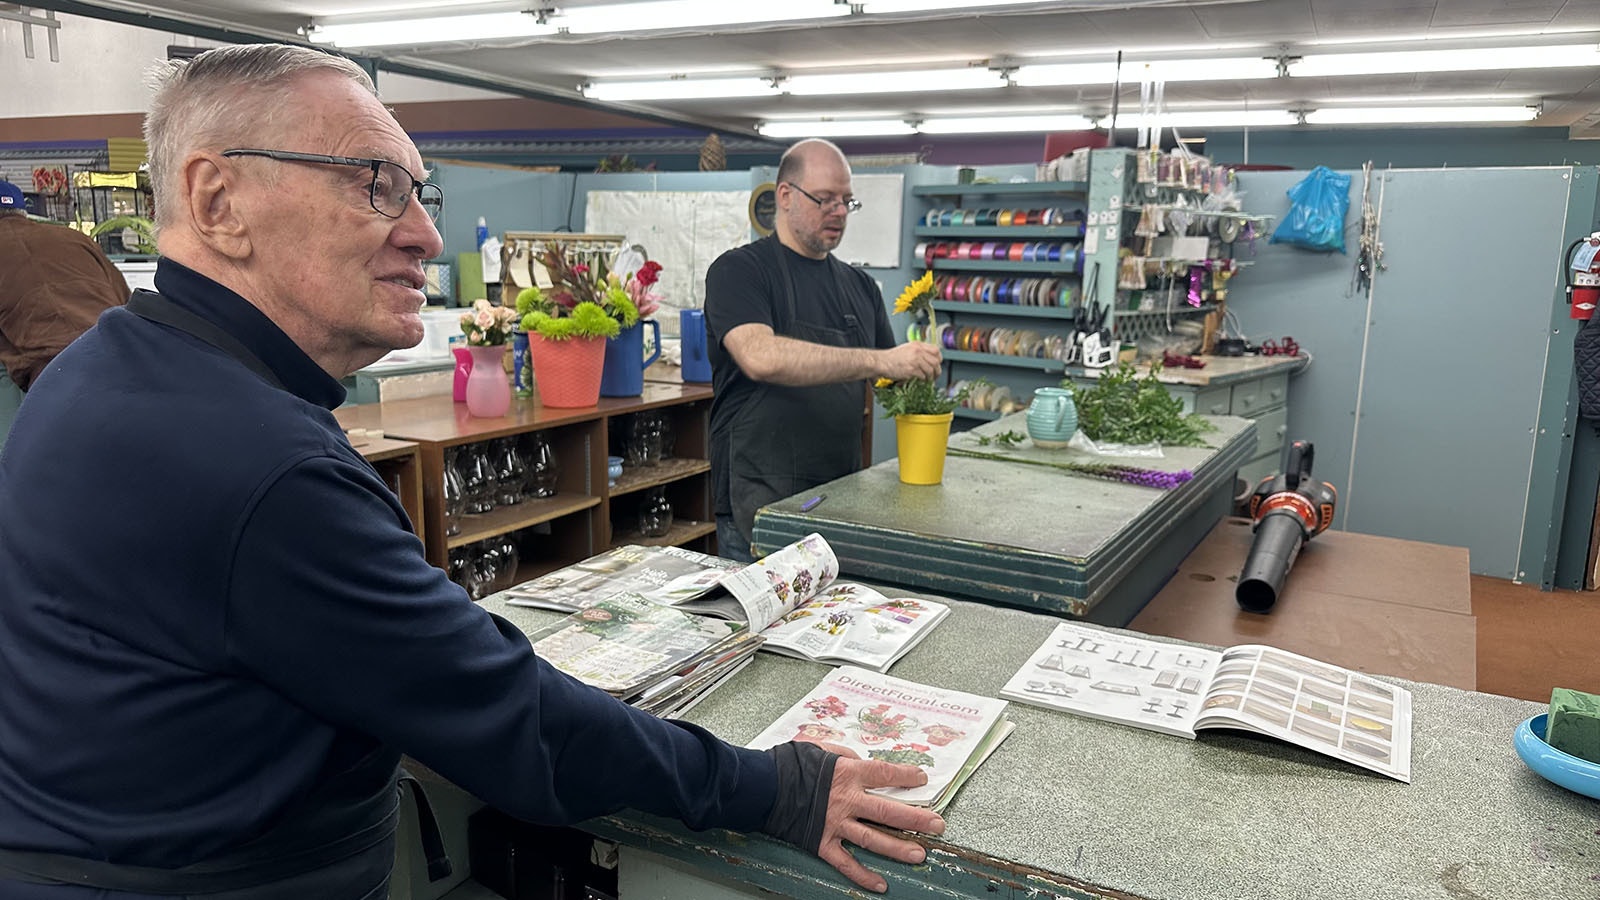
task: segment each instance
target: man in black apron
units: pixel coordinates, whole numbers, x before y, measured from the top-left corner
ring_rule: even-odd
[[[394,857],[401,754],[409,755],[494,806],[535,823],[566,824],[629,807],[703,826],[765,831],[817,853],[867,890],[885,885],[845,850],[844,839],[902,862],[922,862],[921,847],[862,824],[938,833],[939,817],[867,793],[874,786],[924,784],[920,769],[836,756],[814,745],[785,744],[764,753],[731,746],[695,726],[650,717],[549,667],[515,626],[482,610],[426,560],[399,500],[346,440],[331,410],[345,400],[339,378],[421,338],[422,262],[443,250],[434,220],[443,192],[417,178],[422,158],[354,63],[306,48],[243,44],[210,51],[179,67],[157,93],[146,124],[160,233],[155,292],[141,291],[60,354],[30,389],[0,460],[0,898],[7,900],[125,900],[172,896],[240,900],[382,900]],[[450,868],[424,828],[432,876]]]
[[[705,309],[714,386],[711,457],[720,555],[748,562],[756,509],[854,471],[860,467],[866,382],[876,378],[930,378],[938,373],[941,352],[930,342],[896,343],[881,294],[871,278],[831,255],[842,239],[848,215],[861,207],[851,193],[851,171],[842,153],[830,142],[813,139],[794,144],[783,156],[777,173],[775,235],[724,253],[708,270]]]

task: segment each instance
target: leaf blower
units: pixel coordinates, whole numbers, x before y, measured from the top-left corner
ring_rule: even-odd
[[[1262,479],[1249,501],[1249,511],[1255,536],[1235,590],[1236,601],[1247,612],[1267,613],[1275,603],[1284,581],[1305,541],[1326,530],[1332,521],[1338,492],[1331,484],[1311,479],[1314,449],[1309,441],[1295,441],[1291,444],[1285,473]]]

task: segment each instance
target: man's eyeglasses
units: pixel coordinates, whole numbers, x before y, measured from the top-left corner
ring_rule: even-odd
[[[412,196],[416,198],[431,220],[436,220],[444,202],[442,188],[435,184],[418,181],[404,166],[385,160],[370,158],[356,158],[265,149],[231,149],[221,152],[224,157],[256,156],[283,161],[370,168],[373,174],[369,195],[372,208],[386,217],[397,219],[402,217]]]
[[[791,187],[816,204],[822,211],[827,212],[836,207],[841,207],[848,213],[856,213],[862,209],[862,201],[853,197],[831,198],[827,200],[820,199],[799,186],[791,182],[785,182]]]

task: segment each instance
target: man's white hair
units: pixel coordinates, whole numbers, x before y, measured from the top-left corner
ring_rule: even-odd
[[[155,94],[144,123],[157,226],[170,224],[181,193],[180,170],[187,155],[201,149],[217,151],[242,146],[257,146],[282,132],[284,123],[298,114],[289,96],[295,80],[309,72],[326,71],[341,73],[377,96],[375,86],[365,71],[348,59],[316,49],[278,44],[256,44],[218,47],[186,61],[169,61],[152,72]]]

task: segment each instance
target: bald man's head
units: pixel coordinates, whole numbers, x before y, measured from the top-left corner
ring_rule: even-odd
[[[848,165],[843,151],[830,141],[818,138],[813,138],[800,141],[790,147],[781,157],[777,175],[778,182],[801,183],[809,166],[814,163],[825,163],[832,162],[844,166],[848,172]]]

